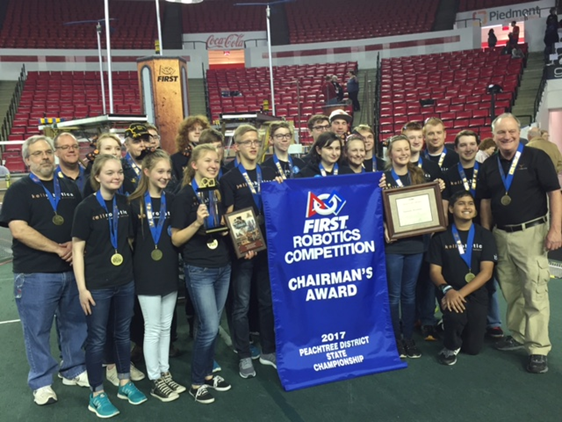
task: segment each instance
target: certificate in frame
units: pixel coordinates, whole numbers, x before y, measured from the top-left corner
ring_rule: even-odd
[[[387,225],[388,235],[391,240],[396,240],[404,238],[443,231],[447,229],[446,219],[443,207],[441,194],[438,182],[427,183],[392,189],[382,190],[385,215],[385,220]]]
[[[233,243],[237,258],[242,258],[248,252],[253,251],[257,252],[266,249],[266,245],[253,209],[252,207],[242,209],[224,215]]]

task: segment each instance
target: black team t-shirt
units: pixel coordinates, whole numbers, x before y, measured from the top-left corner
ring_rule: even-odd
[[[364,167],[366,172],[383,171],[384,171],[386,165],[385,161],[375,156],[374,158],[366,159],[363,162]],[[375,168],[373,168],[373,161],[375,164]]]
[[[446,282],[455,289],[458,290],[466,285],[465,277],[469,270],[467,265],[461,257],[450,226],[446,231],[434,235],[431,241],[428,254],[428,260],[430,264],[434,264],[442,267],[442,274]],[[485,229],[478,224],[474,224],[475,230],[471,264],[471,272],[476,275],[480,272],[480,262],[497,262],[497,250],[495,241],[491,232]],[[482,302],[487,302],[488,298],[488,293],[487,283],[470,295]],[[465,248],[469,232],[459,230],[459,236]]]
[[[282,168],[285,178],[286,179],[297,177],[298,173],[304,168],[306,164],[300,158],[296,157],[291,157],[294,165],[291,166],[289,161],[285,161],[279,160],[279,163]],[[262,167],[267,167],[271,168],[275,171],[277,176],[282,176],[280,173],[278,168],[272,156],[270,158],[263,162]],[[293,170],[296,170],[295,174],[293,174]]]
[[[104,201],[110,214],[99,204],[95,195],[90,195],[82,201],[76,209],[72,231],[72,236],[85,241],[86,243],[84,260],[85,266],[86,288],[90,290],[109,288],[124,285],[133,281],[133,268],[132,252],[128,240],[134,237],[131,215],[131,209],[125,196],[116,195],[118,209],[119,209],[117,249],[124,259],[123,263],[118,266],[112,265],[111,258],[115,251],[111,243],[109,224],[108,220],[113,212],[113,201]]]
[[[206,268],[217,268],[225,266],[229,264],[230,260],[229,252],[226,241],[228,237],[218,233],[211,235],[205,235],[203,227],[190,239],[181,247],[182,256],[186,264]],[[197,220],[197,210],[200,203],[191,185],[186,185],[181,190],[176,197],[171,208],[171,228],[182,230]],[[216,249],[211,249],[206,245],[211,237],[218,241],[218,245]],[[222,208],[222,204],[218,206]]]
[[[162,258],[158,261],[152,260],[151,253],[156,249],[147,217],[144,197],[131,202],[132,218],[135,235],[133,258],[133,266],[136,294],[141,295],[153,296],[157,295],[164,296],[178,290],[179,266],[178,250],[172,244],[170,235],[171,211],[175,196],[166,192],[166,214],[163,228],[158,244],[158,248],[162,253]],[[152,198],[152,206],[154,223],[157,228],[160,218],[161,198]],[[141,213],[141,202],[142,204],[142,216]]]
[[[181,152],[176,152],[170,156],[172,163],[172,169],[173,173],[177,180],[181,181],[183,180],[184,170],[187,166],[189,161],[189,156],[185,155]]]
[[[303,178],[316,177],[323,177],[319,167],[318,163],[309,162],[304,168],[297,176]],[[355,174],[351,168],[342,164],[338,164],[338,175],[347,174]],[[326,176],[330,176],[334,175],[332,171],[326,171]]]
[[[124,175],[124,179],[122,187],[119,192],[128,195],[132,194],[135,190],[139,181],[139,177],[134,170],[126,160],[122,157],[121,162],[122,166]],[[82,193],[84,198],[88,197],[95,192],[90,182],[92,163],[89,163],[86,169],[87,179],[84,185],[84,188]]]
[[[23,221],[48,239],[60,244],[71,241],[72,222],[75,210],[81,200],[81,195],[77,186],[71,181],[64,179],[59,179],[61,191],[61,199],[57,208],[57,214],[64,218],[64,223],[59,226],[55,225],[52,220],[55,214],[45,192],[43,187],[33,182],[30,177],[26,176],[13,183],[6,193],[3,202],[0,217],[0,225],[6,228],[11,221]],[[72,267],[56,254],[41,251],[31,248],[14,238],[12,242],[13,258],[13,273],[55,273],[71,271]],[[54,193],[54,181],[42,182],[49,192]]]
[[[459,158],[458,154],[454,151],[450,149],[445,146],[446,154],[440,167],[441,171],[444,173],[449,169],[459,162]],[[441,154],[436,155],[432,155],[426,154],[427,151],[423,153],[423,157],[429,160],[434,162],[439,165],[439,162],[441,158]]]

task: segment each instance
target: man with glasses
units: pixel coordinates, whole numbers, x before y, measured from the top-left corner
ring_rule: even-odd
[[[239,357],[239,373],[242,378],[256,377],[256,373],[251,358],[248,314],[253,278],[257,284],[260,341],[262,348],[260,363],[276,368],[276,352],[271,290],[268,267],[267,252],[258,252],[250,251],[242,258],[234,260],[232,264],[231,289],[230,297],[234,347]],[[261,167],[257,163],[262,144],[256,128],[250,125],[243,124],[236,129],[234,135],[234,147],[238,154],[239,164],[220,179],[220,186],[224,207],[230,212],[252,207],[256,216],[262,232],[265,236],[265,226],[261,193],[261,183],[282,179],[276,177],[275,171],[268,167]]]
[[[294,177],[305,167],[305,163],[299,158],[290,155],[289,150],[290,146],[293,142],[293,134],[292,129],[287,122],[280,121],[270,123],[269,128],[270,142],[273,146],[273,156],[266,160],[263,164],[263,166],[272,168],[276,171],[277,175],[285,179]]]
[[[9,228],[13,237],[12,243],[15,299],[23,330],[26,353],[30,367],[27,383],[33,392],[35,404],[42,405],[55,403],[58,397],[52,388],[53,374],[57,372],[65,385],[89,386],[86,370],[83,348],[87,333],[86,320],[80,305],[79,296],[72,269],[72,255],[71,232],[74,210],[82,199],[77,186],[65,178],[55,177],[55,165],[54,160],[55,148],[51,139],[44,136],[32,136],[22,144],[22,156],[31,174],[15,182],[6,192],[0,216],[0,225]],[[51,355],[50,334],[55,314],[57,318],[62,359],[59,364]]]
[[[84,174],[84,169],[80,164],[80,158],[79,143],[72,133],[64,132],[56,136],[54,140],[55,150],[55,155],[58,159],[59,163],[55,170],[55,176],[59,178],[65,178],[74,182],[78,187],[81,193],[83,191],[85,182],[87,178]]]
[[[153,151],[162,147],[161,146],[159,131],[157,127],[151,124],[145,124],[146,127],[149,135],[147,147],[151,150]]]
[[[308,132],[315,142],[319,135],[327,131],[331,128],[328,116],[324,115],[316,114],[318,115],[312,115],[307,124],[308,128]]]

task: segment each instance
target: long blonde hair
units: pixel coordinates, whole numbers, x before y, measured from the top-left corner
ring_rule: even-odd
[[[158,162],[162,160],[167,160],[171,167],[171,161],[170,157],[166,151],[160,149],[156,149],[153,153],[148,154],[143,158],[141,166],[142,170],[141,176],[137,186],[135,190],[128,198],[130,203],[134,201],[143,197],[148,190],[149,186],[149,177],[145,174],[144,170],[150,171],[155,168]],[[141,202],[141,212],[142,210],[142,200]]]
[[[192,152],[188,165],[184,173],[184,177],[182,183],[182,187],[191,183],[191,182],[195,176],[195,170],[192,165],[192,163],[197,161],[205,152],[211,152],[218,153],[215,147],[211,144],[202,144],[195,147]]]

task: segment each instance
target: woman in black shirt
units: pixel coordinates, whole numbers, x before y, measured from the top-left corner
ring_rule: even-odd
[[[169,232],[170,224],[170,210],[174,199],[173,195],[164,191],[172,177],[171,161],[169,156],[164,150],[157,150],[144,158],[142,162],[142,172],[138,187],[129,198],[133,214],[132,216],[135,235],[134,264],[134,277],[137,295],[144,319],[144,330],[143,351],[148,375],[153,384],[151,395],[164,402],[175,401],[186,388],[176,383],[169,372],[170,329],[176,305],[178,286],[178,252],[172,244]]]
[[[223,378],[212,373],[215,350],[215,345],[222,313],[228,292],[231,270],[229,253],[225,239],[221,234],[206,234],[206,230],[221,224],[217,221],[221,208],[221,198],[218,189],[207,188],[201,189],[216,181],[220,168],[220,161],[216,150],[212,145],[204,144],[194,148],[185,174],[183,187],[175,199],[172,209],[172,241],[174,245],[181,248],[185,265],[184,269],[185,273],[186,286],[198,317],[198,330],[192,353],[191,387],[189,392],[198,402],[206,404],[214,402],[214,398],[208,390],[227,391],[232,387]]]
[[[324,132],[319,136],[314,144],[310,153],[310,161],[298,175],[298,177],[322,177],[341,174],[353,174],[353,172],[349,167],[340,164],[342,152],[342,140],[333,132]]]

